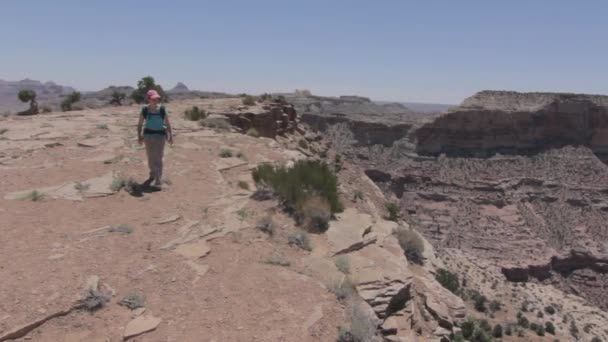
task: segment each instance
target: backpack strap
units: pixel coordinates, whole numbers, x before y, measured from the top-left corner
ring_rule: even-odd
[[[166,114],[166,110],[164,106],[160,106],[160,111],[159,109],[161,117],[164,121]]]
[[[148,106],[144,106],[141,111],[141,115],[142,115],[144,119],[147,119],[148,110]]]

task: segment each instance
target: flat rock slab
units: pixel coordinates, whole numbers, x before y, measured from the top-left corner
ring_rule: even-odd
[[[221,171],[234,168],[240,166],[246,165],[249,163],[239,158],[231,157],[229,158],[219,158],[221,159],[214,161],[214,165],[217,171]]]
[[[129,322],[125,329],[123,336],[123,341],[128,339],[154,330],[158,327],[162,320],[159,318],[149,315],[145,316],[140,316],[136,318]]]
[[[210,248],[205,241],[199,241],[193,243],[183,244],[179,246],[175,249],[175,252],[189,259],[194,260],[204,257],[210,253]]]
[[[155,223],[160,224],[165,224],[174,222],[178,221],[181,217],[180,215],[173,215],[166,218],[160,220]]]
[[[107,141],[106,139],[98,138],[90,138],[92,139],[87,139],[79,141],[77,144],[80,147],[88,147],[90,148],[103,146]]]
[[[376,236],[370,232],[373,225],[373,219],[371,215],[358,212],[356,209],[350,208],[338,215],[337,220],[330,222],[330,226],[326,233],[329,242],[331,246],[330,251],[332,255],[347,253],[360,249],[376,241]]]
[[[99,197],[111,195],[115,192],[110,188],[114,178],[113,172],[105,175],[80,182],[83,187],[80,191],[76,189],[77,182],[69,182],[59,185],[9,193],[4,196],[5,199],[12,200],[26,199],[36,190],[43,198],[60,199],[58,198],[70,200],[79,201],[86,197]]]

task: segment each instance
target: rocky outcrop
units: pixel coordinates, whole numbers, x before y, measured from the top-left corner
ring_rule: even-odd
[[[168,91],[168,93],[185,93],[190,92],[190,90],[184,83],[180,82],[178,82],[173,88]]]
[[[483,91],[464,101],[461,106],[418,129],[415,134],[417,142],[416,151],[421,154],[436,155],[444,153],[448,155],[487,157],[496,153],[507,154],[531,154],[550,149],[569,145],[590,147],[597,155],[608,155],[608,97],[570,94],[497,92]]]
[[[571,250],[569,253],[552,257],[546,264],[518,265],[511,265],[503,266],[501,269],[507,280],[517,282],[527,281],[531,278],[535,278],[541,281],[550,278],[553,272],[567,276],[577,270],[584,269],[589,269],[602,274],[608,273],[608,256],[597,256],[587,251],[581,250]]]
[[[292,105],[288,105],[277,103],[272,103],[259,108],[246,109],[238,112],[224,113],[218,113],[227,117],[232,125],[236,127],[244,133],[250,132],[251,128],[255,130],[259,136],[274,138],[278,135],[294,132],[297,128],[298,124],[298,116],[296,111]]]

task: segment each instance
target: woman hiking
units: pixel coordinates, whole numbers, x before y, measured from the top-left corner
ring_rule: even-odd
[[[149,169],[150,171],[149,177],[142,185],[147,187],[154,181],[154,186],[161,186],[163,166],[163,159],[165,140],[173,145],[173,138],[172,131],[167,112],[164,106],[159,105],[161,97],[156,90],[149,90],[146,94],[148,105],[142,108],[137,127],[138,131],[138,141],[140,144],[145,143]]]

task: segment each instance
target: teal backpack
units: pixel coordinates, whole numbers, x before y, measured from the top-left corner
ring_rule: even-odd
[[[144,135],[165,135],[166,133],[164,124],[164,120],[166,115],[166,110],[164,106],[160,106],[158,112],[149,112],[148,106],[142,108],[141,114],[145,120]]]

